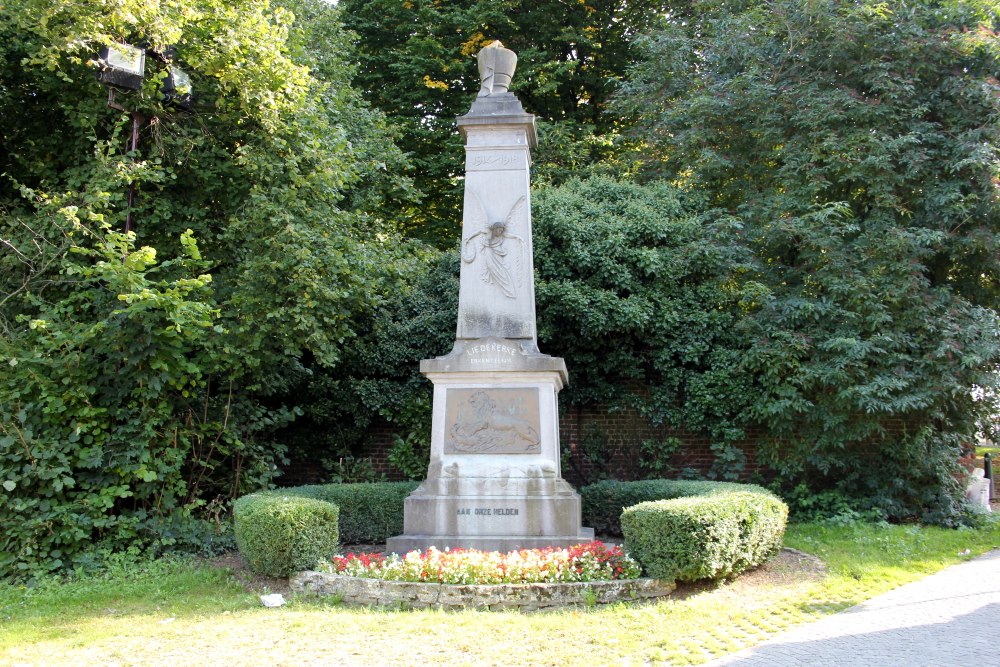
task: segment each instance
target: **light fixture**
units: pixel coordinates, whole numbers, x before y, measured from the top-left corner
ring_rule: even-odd
[[[126,89],[137,90],[141,88],[144,75],[145,59],[145,49],[122,43],[116,43],[103,48],[100,54],[98,80],[105,84]]]
[[[175,66],[171,66],[162,88],[165,102],[172,103],[182,108],[187,109],[191,107],[193,100],[193,88],[190,76],[180,68]]]

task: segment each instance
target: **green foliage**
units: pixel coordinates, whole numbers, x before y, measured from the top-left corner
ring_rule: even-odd
[[[587,424],[580,435],[579,442],[569,442],[561,447],[561,463],[564,471],[572,470],[575,478],[586,484],[593,483],[610,477],[610,461],[607,455],[608,447],[608,434],[599,427],[593,424]]]
[[[626,508],[620,517],[627,552],[638,560],[648,575],[656,579],[690,581],[731,577],[760,564],[780,549],[787,519],[788,507],[776,497],[759,487],[745,486],[742,491],[738,489],[643,503]]]
[[[640,442],[641,457],[639,463],[640,468],[644,470],[649,478],[653,479],[660,478],[673,471],[671,460],[674,455],[683,445],[682,441],[674,436],[660,439],[648,439]]]
[[[178,546],[202,548],[207,533],[192,518],[206,500],[267,480],[272,468],[254,471],[271,456],[224,424],[232,404],[207,394],[213,375],[223,372],[214,351],[222,332],[206,268],[189,230],[181,235],[182,256],[157,264],[153,248],[134,248],[134,237],[101,229],[91,232],[72,219],[79,239],[62,274],[76,286],[65,299],[50,304],[39,300],[34,319],[19,318],[24,327],[16,345],[0,340],[0,352],[7,368],[0,381],[4,401],[0,406],[0,519],[9,527],[0,538],[0,572],[23,577],[72,565],[93,540],[145,544],[157,550]],[[49,212],[51,223],[72,215],[64,208]]]
[[[376,202],[406,181],[385,178],[385,167],[402,159],[385,134],[384,117],[369,110],[347,84],[353,74],[344,61],[345,37],[329,4],[308,0],[293,3],[309,24],[261,0],[184,0],[166,5],[126,1],[110,5],[27,1],[0,7],[0,248],[0,471],[0,521],[11,527],[0,538],[0,578],[23,578],[74,565],[95,541],[111,549],[128,547],[212,549],[206,542],[229,499],[270,484],[285,451],[274,434],[301,413],[306,398],[290,392],[317,367],[337,365],[361,315],[378,304],[393,282],[394,264],[385,258],[394,236],[351,208]],[[108,91],[95,80],[93,59],[104,44],[123,40],[150,46],[143,92],[116,94],[116,103],[139,115],[139,148],[126,152],[131,116],[107,106]],[[191,74],[197,98],[193,111],[183,112],[162,101],[158,86],[173,65]],[[125,195],[130,186],[137,194],[130,210]],[[135,232],[121,233],[129,213]]]
[[[328,502],[299,496],[266,493],[243,496],[233,503],[234,534],[240,553],[254,572],[270,576],[283,577],[294,572],[313,568],[321,558],[327,558],[336,552],[338,544],[338,507]]]
[[[372,458],[356,458],[349,455],[335,460],[325,458],[321,462],[324,469],[329,471],[327,483],[361,483],[385,481],[385,475],[377,472]]]
[[[390,453],[390,462],[410,479],[424,479],[428,466],[432,399],[430,383],[419,373],[419,360],[445,354],[451,349],[454,339],[458,292],[458,251],[444,252],[431,249],[418,242],[410,242],[386,251],[386,259],[396,273],[390,291],[376,294],[381,307],[367,311],[356,319],[358,334],[345,349],[342,361],[335,369],[318,369],[296,386],[296,393],[311,397],[304,416],[280,435],[297,450],[296,456],[308,461],[324,457],[331,451],[357,456],[364,456],[371,425],[383,419],[389,422],[399,439]]]
[[[339,534],[343,544],[383,544],[387,538],[403,533],[403,501],[419,485],[414,482],[380,482],[368,483],[312,485],[284,488],[260,495],[317,499],[337,506],[340,510]]]
[[[430,443],[428,439],[422,438],[417,434],[410,433],[403,437],[395,435],[386,460],[409,480],[421,480],[425,478],[428,470],[430,454]]]
[[[846,524],[857,521],[863,521],[875,523],[885,521],[885,514],[877,508],[873,508],[861,499],[853,498],[835,490],[812,491],[803,482],[786,491],[781,490],[779,483],[774,490],[789,505],[790,519],[794,523],[823,522]]]
[[[754,485],[698,480],[649,479],[638,481],[627,481],[606,480],[580,488],[584,525],[593,527],[598,534],[617,536],[622,536],[621,514],[624,509],[640,503],[692,496],[706,496],[723,495],[746,491],[769,494],[765,489]]]
[[[462,181],[456,176],[463,161],[461,140],[454,125],[455,117],[467,113],[480,85],[474,54],[496,38],[518,53],[518,71],[511,86],[529,112],[539,115],[542,143],[534,158],[535,169],[544,181],[561,182],[599,163],[612,174],[628,170],[628,165],[618,164],[626,140],[621,133],[621,118],[607,112],[608,102],[626,68],[637,59],[632,37],[646,29],[667,4],[659,0],[645,0],[623,4],[607,0],[571,4],[552,0],[478,0],[474,2],[415,0],[342,0],[338,3],[346,26],[357,34],[360,68],[355,81],[372,105],[388,114],[401,131],[400,146],[412,156],[413,178],[423,199],[404,204],[398,221],[412,233],[442,246],[450,244],[461,218]]]
[[[578,404],[595,403],[635,407],[654,422],[706,434],[720,451],[745,437],[746,409],[752,397],[753,376],[741,370],[739,362],[747,347],[744,306],[760,290],[748,252],[739,242],[740,224],[728,216],[698,213],[700,202],[664,184],[640,185],[593,178],[539,191],[534,200],[535,244],[539,337],[545,352],[565,358],[574,378],[563,399]],[[743,461],[720,457],[712,473],[716,478],[738,473]]]
[[[773,2],[699,4],[683,7],[647,43],[647,58],[625,89],[624,110],[636,114],[644,128],[648,169],[708,198],[709,203],[741,219],[747,244],[756,257],[761,288],[745,299],[744,339],[749,348],[732,363],[738,374],[754,378],[755,390],[747,394],[746,417],[765,427],[760,460],[776,469],[787,486],[802,480],[815,491],[829,489],[865,501],[890,518],[915,517],[948,524],[958,518],[961,491],[954,475],[959,448],[973,440],[990,407],[972,389],[995,387],[997,361],[1000,209],[994,179],[1000,170],[996,24],[994,6],[985,2]],[[884,461],[901,461],[887,476]]]

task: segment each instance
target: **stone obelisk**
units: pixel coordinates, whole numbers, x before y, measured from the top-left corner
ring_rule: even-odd
[[[405,500],[404,534],[389,539],[386,549],[398,553],[430,546],[504,551],[547,546],[565,546],[593,540],[593,530],[581,527],[580,497],[561,476],[558,423],[558,392],[569,381],[564,360],[539,353],[536,332],[529,178],[530,149],[538,143],[533,115],[525,113],[517,97],[507,90],[516,66],[516,54],[495,41],[478,54],[481,88],[470,112],[457,120],[465,140],[466,168],[458,321],[455,346],[447,356],[421,361],[421,371],[434,385],[431,451],[427,480]]]

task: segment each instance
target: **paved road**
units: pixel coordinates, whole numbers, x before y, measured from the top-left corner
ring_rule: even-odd
[[[1000,628],[1000,549],[896,589],[842,612],[785,632],[760,645],[709,663],[705,667],[737,666],[742,667],[972,667],[1000,665],[1000,648],[995,639]]]

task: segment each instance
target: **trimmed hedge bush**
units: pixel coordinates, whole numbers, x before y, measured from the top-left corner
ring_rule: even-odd
[[[338,527],[339,511],[337,506],[321,500],[271,492],[247,495],[234,502],[233,510],[235,539],[239,550],[253,571],[271,576],[286,576],[294,572],[313,568],[321,557],[331,558],[336,551],[339,539]]]
[[[644,502],[662,500],[682,497],[716,495],[737,492],[755,491],[769,493],[761,487],[753,485],[725,482],[653,479],[649,480],[624,482],[610,480],[600,482],[581,488],[583,524],[594,528],[598,535],[623,536],[620,520],[623,509]]]
[[[342,544],[377,544],[403,532],[403,501],[418,486],[420,482],[381,482],[369,483],[311,485],[285,488],[270,492],[316,499],[331,503],[340,508],[340,538]]]
[[[625,509],[620,517],[627,552],[643,566],[649,576],[657,579],[690,581],[728,577],[760,564],[780,549],[789,509],[778,497],[763,489],[749,485],[743,485],[743,490],[714,491],[695,496],[641,503]]]

